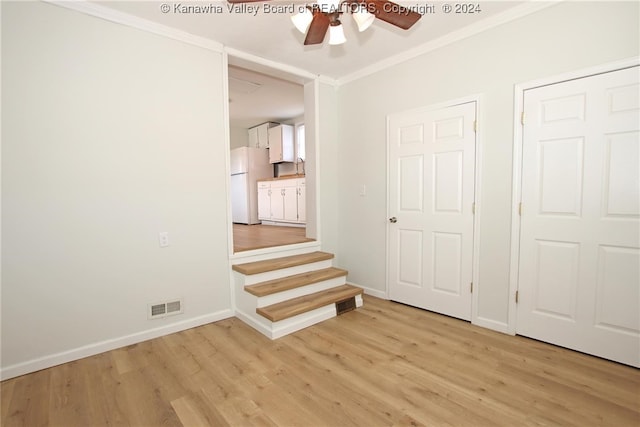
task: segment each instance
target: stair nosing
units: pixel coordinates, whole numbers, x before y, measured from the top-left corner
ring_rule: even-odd
[[[315,251],[302,254],[288,256],[257,261],[246,263],[232,265],[233,270],[246,275],[252,275],[288,268],[333,259],[335,254],[333,254],[321,251]]]
[[[259,297],[263,297],[317,283],[348,275],[348,271],[335,267],[330,267],[322,269],[306,272],[254,284],[245,286],[244,290],[253,295]],[[298,281],[304,278],[307,280]],[[279,284],[282,286],[273,286]],[[324,274],[330,272],[332,274]],[[262,288],[267,290],[262,290]]]
[[[330,289],[299,297],[294,298],[268,306],[259,308],[256,309],[256,313],[273,322],[284,320],[313,310],[319,308],[353,297],[363,293],[363,289],[357,287],[349,284],[345,284]],[[295,305],[297,303],[317,297],[322,294],[326,294],[340,289],[348,295],[342,296],[338,299],[332,298],[325,302],[317,303],[310,302],[304,310],[297,310],[293,309],[291,314],[281,318],[270,314],[269,311],[274,309],[274,307],[289,305]]]

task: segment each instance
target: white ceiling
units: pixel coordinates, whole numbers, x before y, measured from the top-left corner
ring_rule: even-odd
[[[229,109],[230,127],[248,128],[267,121],[282,122],[303,115],[304,111],[304,90],[302,85],[234,66],[229,66]]]
[[[406,7],[430,5],[435,13],[426,13],[411,29],[405,31],[383,21],[377,19],[369,29],[360,33],[349,14],[343,14],[341,19],[345,28],[346,44],[331,47],[327,41],[320,45],[303,46],[304,35],[297,31],[290,20],[291,12],[273,13],[273,8],[277,6],[296,9],[311,1],[290,0],[261,2],[231,5],[226,1],[150,1],[98,1],[100,5],[104,6],[196,35],[213,40],[240,51],[307,71],[315,75],[323,75],[335,79],[344,78],[366,67],[406,51],[440,39],[469,25],[477,25],[506,11],[520,5],[525,2],[508,0],[471,2],[480,5],[480,12],[467,14],[443,13],[443,7],[463,2],[455,1],[397,1]],[[180,6],[215,5],[220,7],[221,13],[180,13]],[[169,13],[163,13],[160,9],[163,4],[169,5]],[[232,6],[246,9],[230,11]]]
[[[347,13],[341,19],[345,28],[346,43],[338,46],[328,45],[328,35],[322,45],[303,46],[304,35],[297,31],[290,20],[290,12],[315,1],[279,0],[232,5],[223,0],[178,1],[136,0],[129,1],[103,0],[91,2],[111,9],[211,40],[240,52],[299,69],[314,75],[320,75],[338,80],[351,78],[367,68],[399,58],[428,46],[436,46],[455,35],[462,34],[470,28],[481,29],[493,22],[508,20],[510,15],[526,2],[509,0],[476,2],[480,9],[474,13],[460,14],[442,12],[446,7],[455,5],[458,1],[396,1],[406,7],[419,7],[424,16],[410,29],[405,31],[378,19],[363,33],[358,32],[355,23]],[[304,110],[303,89],[300,78],[292,78],[281,72],[270,72],[266,66],[254,67],[261,72],[247,70],[251,63],[244,58],[230,56],[229,61],[233,65],[229,67],[230,126],[246,128],[268,121],[282,121],[302,115]],[[207,7],[213,6],[214,13],[184,13],[185,7],[196,5]],[[282,13],[275,8],[285,8]],[[167,4],[168,12],[162,13]]]

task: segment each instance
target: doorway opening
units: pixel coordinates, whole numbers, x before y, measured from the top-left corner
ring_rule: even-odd
[[[306,145],[307,137],[308,121],[315,119],[305,111],[305,104],[310,101],[304,86],[312,80],[241,59],[229,57],[228,65],[230,157],[233,253],[314,241],[307,233],[306,206],[315,206],[315,202],[307,199],[307,149]]]

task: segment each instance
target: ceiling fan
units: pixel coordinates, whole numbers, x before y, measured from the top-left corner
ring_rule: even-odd
[[[340,15],[346,11],[351,13],[358,26],[359,31],[363,31],[371,25],[373,21],[377,18],[405,30],[413,26],[422,16],[421,14],[388,0],[318,0],[316,3],[302,7],[299,13],[291,17],[293,22],[297,29],[306,34],[304,45],[312,45],[322,43],[328,30],[330,34],[329,44],[340,44],[346,41],[340,19]],[[265,1],[270,0],[226,0],[230,3],[243,3]]]

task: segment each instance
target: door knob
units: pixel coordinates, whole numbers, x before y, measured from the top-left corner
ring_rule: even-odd
[[[389,221],[392,223],[397,223],[397,219],[396,217],[392,217],[388,219],[390,220]]]

